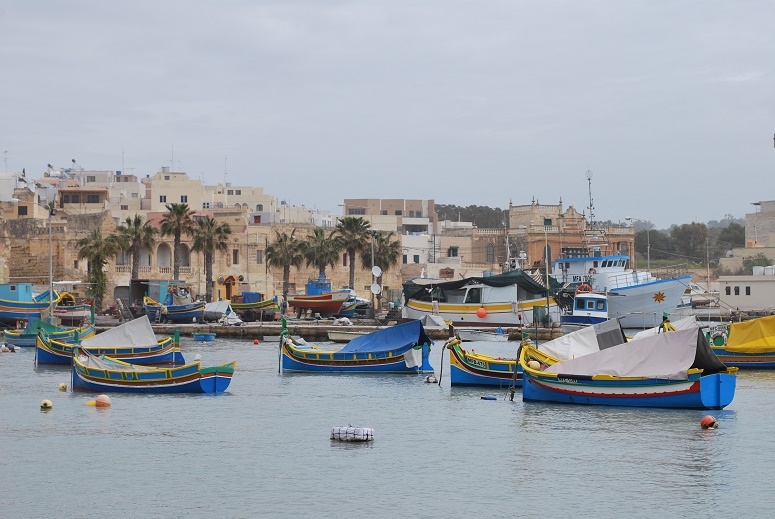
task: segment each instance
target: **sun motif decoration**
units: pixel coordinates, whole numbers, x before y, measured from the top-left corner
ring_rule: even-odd
[[[653,295],[653,300],[658,303],[660,303],[664,301],[665,299],[665,294],[662,292],[658,292]]]

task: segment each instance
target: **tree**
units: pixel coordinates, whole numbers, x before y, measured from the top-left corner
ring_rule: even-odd
[[[382,278],[385,272],[399,264],[402,254],[402,245],[400,241],[392,239],[394,233],[390,233],[379,231],[374,232],[374,260],[373,264],[379,266],[382,272],[376,281],[381,287],[382,283]],[[364,268],[370,269],[372,263],[370,244],[364,250],[361,256],[361,261]],[[382,297],[382,291],[377,296],[378,302]]]
[[[321,228],[315,228],[312,235],[307,236],[306,242],[302,242],[304,255],[307,266],[315,266],[318,270],[320,275],[324,277],[327,266],[329,266],[333,269],[338,261],[340,253],[342,249],[336,231],[332,231],[326,236],[325,230]]]
[[[179,204],[173,203],[166,205],[168,212],[163,215],[161,222],[161,236],[170,235],[174,237],[174,260],[173,279],[178,281],[181,261],[181,237],[183,234],[192,235],[193,223],[192,216],[195,212],[185,203]]]
[[[370,239],[369,233],[371,228],[370,223],[361,217],[355,217],[349,216],[339,220],[336,226],[335,231],[340,239],[342,249],[347,251],[349,262],[349,288],[354,289],[355,267],[355,256],[356,252],[362,252]]]
[[[745,226],[735,223],[733,223],[720,230],[716,239],[716,248],[722,256],[727,250],[735,248],[740,248],[745,246]]]
[[[213,294],[213,264],[215,252],[227,250],[229,236],[233,233],[228,223],[224,223],[218,224],[215,219],[208,216],[196,221],[191,229],[193,236],[193,250],[202,252],[204,257],[206,289],[206,301],[211,303]]]
[[[106,290],[107,282],[105,272],[105,267],[111,258],[122,250],[120,241],[114,234],[103,239],[101,229],[97,228],[88,236],[81,239],[75,243],[79,248],[78,259],[87,259],[87,274],[89,285],[88,293],[94,300],[94,309],[101,309]]]
[[[705,224],[694,222],[690,224],[684,224],[674,227],[671,232],[671,240],[676,254],[688,260],[704,260],[706,256],[706,246],[708,235],[708,230]]]
[[[289,235],[284,232],[275,231],[276,237],[275,241],[266,248],[266,257],[267,263],[270,268],[282,268],[283,272],[283,286],[282,290],[283,300],[287,299],[290,270],[291,266],[298,268],[302,266],[305,258],[304,253],[304,242],[294,239],[295,228]]]
[[[773,261],[767,257],[764,253],[758,253],[754,256],[744,257],[742,261],[743,269],[743,273],[746,275],[753,275],[753,266],[769,266],[773,264]]]
[[[143,247],[149,248],[153,246],[156,240],[157,230],[151,226],[149,222],[145,221],[141,215],[136,214],[133,218],[127,217],[124,224],[118,227],[115,233],[116,239],[122,251],[130,250],[131,256],[131,279],[136,279],[139,277],[140,253]]]

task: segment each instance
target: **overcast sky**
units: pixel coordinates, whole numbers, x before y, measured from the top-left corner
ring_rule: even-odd
[[[628,217],[652,221],[659,229],[674,223],[706,222],[756,211],[751,202],[775,199],[775,98],[775,1],[680,1],[676,0],[524,1],[388,0],[367,2],[326,0],[92,1],[5,0],[0,6],[0,150],[9,170],[40,177],[48,164],[70,168],[72,158],[84,169],[114,169],[145,176],[168,166],[205,181],[259,186],[292,204],[336,211],[345,197],[433,199],[438,203],[500,207],[529,204],[534,197],[541,203],[572,205],[581,211],[589,204],[586,172],[591,170],[595,218],[618,221]]]

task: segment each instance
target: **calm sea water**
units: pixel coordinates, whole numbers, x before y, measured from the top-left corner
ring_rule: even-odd
[[[237,370],[227,394],[170,396],[112,395],[112,407],[103,410],[85,405],[95,394],[57,391],[61,382],[69,383],[69,368],[35,368],[33,350],[0,355],[0,518],[210,517],[612,517],[715,516],[771,517],[775,512],[775,498],[770,487],[775,471],[775,373],[742,372],[734,402],[724,411],[657,410],[551,405],[508,400],[506,391],[477,388],[450,388],[447,355],[441,386],[423,383],[424,376],[391,376],[278,374],[277,345],[219,338],[204,345],[184,338],[182,348],[188,360],[201,353],[203,366],[237,359]],[[375,428],[375,441],[364,445],[331,442],[330,427],[350,424]],[[481,352],[514,356],[517,343],[467,343]],[[704,414],[716,415],[721,428],[706,432],[698,426]],[[432,363],[439,376],[441,343],[437,341]],[[51,398],[54,410],[41,413],[39,403]],[[480,399],[487,394],[498,397],[495,401]]]

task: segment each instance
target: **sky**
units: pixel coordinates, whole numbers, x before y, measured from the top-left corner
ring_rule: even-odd
[[[476,205],[504,208],[536,201],[584,210],[589,204],[589,171],[595,220],[623,221],[628,217],[652,222],[657,227],[738,217],[756,210],[753,202],[775,199],[775,117],[775,1],[600,0],[596,1],[456,0],[340,1],[336,0],[106,1],[4,0],[0,10],[0,169],[41,177],[47,166],[120,171],[145,177],[167,166],[206,182],[257,186],[291,204],[340,213],[344,198],[434,199],[437,204]]]

